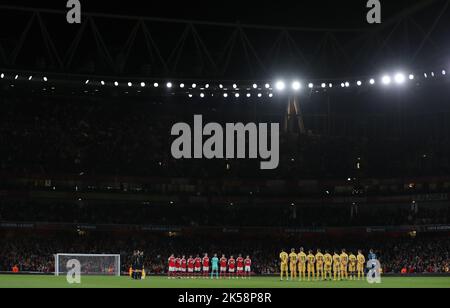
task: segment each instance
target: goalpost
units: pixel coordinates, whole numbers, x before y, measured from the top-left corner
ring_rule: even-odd
[[[121,272],[121,268],[120,255],[112,254],[55,254],[55,276],[66,275],[72,268],[67,266],[69,261],[75,260],[79,262],[81,266],[81,275],[102,276],[120,276]]]

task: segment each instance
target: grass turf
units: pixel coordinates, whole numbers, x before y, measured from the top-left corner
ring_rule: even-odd
[[[89,276],[83,277],[81,285],[70,285],[66,282],[65,277],[44,276],[0,275],[0,288],[183,288],[187,289],[198,288],[259,288],[263,289],[278,288],[450,288],[450,277],[400,277],[396,278],[390,277],[384,277],[381,285],[371,285],[364,281],[319,282],[304,282],[280,281],[275,277],[255,277],[249,280],[210,280],[198,279],[194,280],[190,279],[169,280],[164,277],[150,277],[143,281],[134,281],[126,277],[109,277]]]

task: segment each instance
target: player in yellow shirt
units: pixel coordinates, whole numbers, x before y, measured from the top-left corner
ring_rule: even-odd
[[[308,277],[308,281],[310,281],[312,276],[313,281],[314,279],[315,281],[315,263],[316,261],[315,256],[311,250],[310,249],[309,254],[307,257],[307,263]]]
[[[304,248],[300,248],[300,252],[298,255],[298,264],[299,278],[300,282],[302,280],[306,280],[306,270],[307,256],[304,252]]]
[[[341,279],[344,280],[348,280],[348,269],[349,257],[344,248],[340,256],[341,262]]]
[[[359,281],[362,277],[364,279],[365,276],[364,271],[366,261],[364,255],[363,255],[361,250],[358,251],[357,260],[357,265],[358,279]]]
[[[349,258],[349,268],[350,280],[356,280],[356,273],[357,261],[357,257],[352,253],[350,253]]]
[[[297,264],[298,262],[297,257],[298,257],[295,251],[295,249],[292,249],[291,252],[290,256],[289,254],[290,266],[290,270],[291,280],[297,279]]]
[[[341,279],[341,261],[340,256],[336,251],[333,256],[333,267],[334,281],[340,281]]]
[[[283,281],[283,275],[286,274],[286,279],[289,280],[288,266],[289,256],[283,249],[279,257],[280,257],[281,275],[280,273],[281,281]]]
[[[324,257],[324,262],[325,266],[324,271],[324,279],[327,280],[329,279],[330,281],[332,278],[332,271],[333,257],[328,253],[330,252],[326,251]]]
[[[320,249],[319,248],[315,257],[316,261],[316,272],[318,281],[320,279],[323,281],[325,279],[324,272],[324,255],[322,254]]]

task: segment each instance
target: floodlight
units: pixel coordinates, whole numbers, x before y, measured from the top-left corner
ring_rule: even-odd
[[[285,83],[283,81],[280,81],[276,82],[276,89],[279,91],[283,91],[286,87]]]
[[[384,85],[388,85],[391,84],[392,80],[390,76],[386,75],[382,77],[382,82]]]
[[[292,89],[296,91],[299,91],[301,88],[301,83],[297,81],[294,81],[292,85]]]
[[[401,73],[397,73],[394,78],[396,83],[398,84],[402,84],[404,83],[406,78],[405,79],[405,75]]]

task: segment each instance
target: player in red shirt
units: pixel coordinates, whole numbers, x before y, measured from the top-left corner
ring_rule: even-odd
[[[201,272],[202,260],[198,254],[197,256],[194,261],[195,261],[194,266],[195,275],[196,277],[200,277],[201,276]]]
[[[250,280],[251,275],[251,271],[252,259],[251,261],[250,256],[247,256],[245,260],[244,259],[245,268],[245,272],[246,278],[249,278]]]
[[[191,255],[187,261],[188,274],[188,278],[194,278],[194,271],[195,261]]]
[[[239,255],[239,256],[236,261],[237,263],[237,275],[238,279],[239,277],[243,278],[244,274],[244,260],[242,256],[243,255]]]
[[[186,256],[183,256],[180,261],[181,267],[181,278],[187,277],[186,276],[187,268],[187,261],[185,257]]]
[[[175,260],[176,260],[174,255],[172,254],[168,260],[169,268],[168,275],[168,279],[173,279],[175,276],[176,265]]]
[[[210,260],[207,253],[205,255],[202,261],[203,271],[203,275],[205,279],[208,279],[209,277],[209,266]]]
[[[228,261],[228,266],[229,278],[230,280],[233,276],[233,280],[235,278],[236,262],[233,256],[232,255]]]
[[[227,267],[228,261],[224,254],[221,258],[220,261],[220,277],[221,279],[225,277],[226,277],[227,273]]]
[[[178,278],[180,277],[181,271],[181,258],[179,257],[178,256],[175,260],[175,268],[176,268],[175,272],[177,273],[174,275]]]

